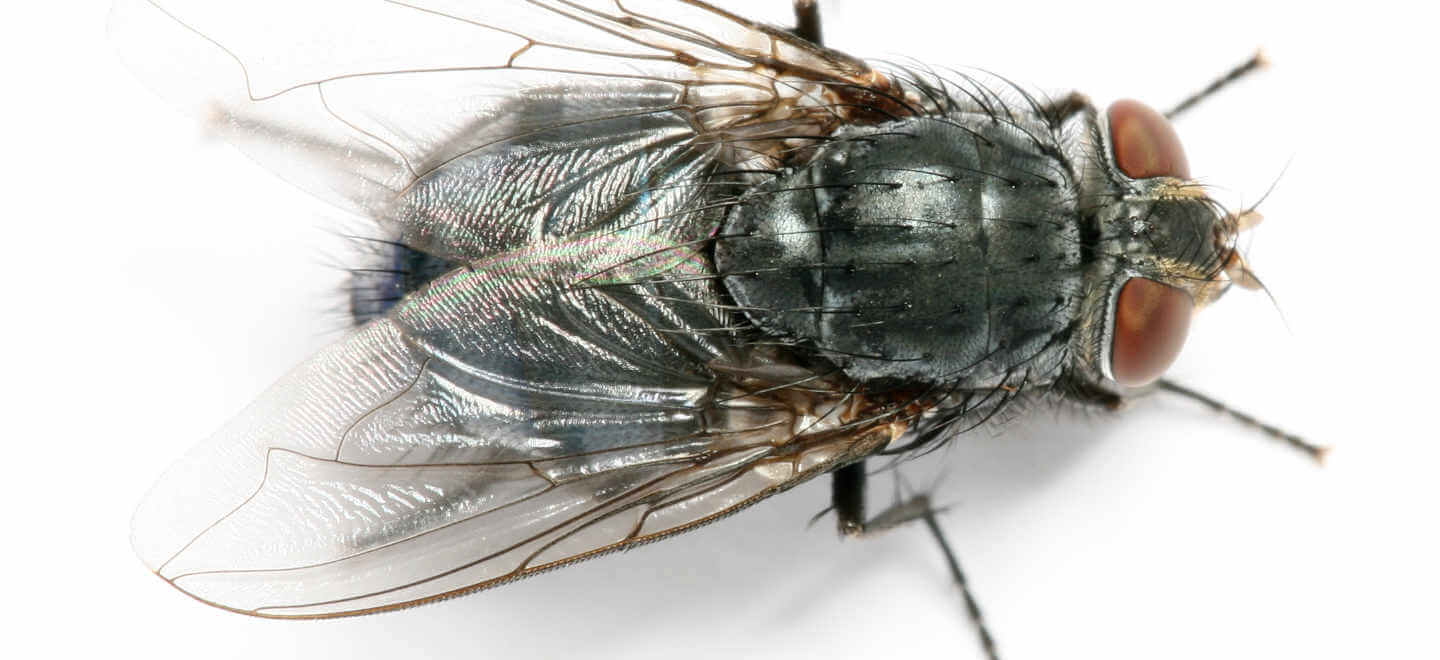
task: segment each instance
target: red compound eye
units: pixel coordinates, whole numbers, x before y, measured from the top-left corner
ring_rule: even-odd
[[[1111,104],[1107,112],[1116,165],[1129,177],[1139,179],[1163,176],[1190,179],[1190,172],[1183,147],[1171,123],[1163,115],[1142,103],[1132,100],[1120,100]]]
[[[1148,279],[1132,278],[1121,288],[1116,305],[1111,353],[1111,371],[1116,382],[1127,387],[1136,387],[1148,384],[1159,378],[1178,356],[1187,335],[1193,308],[1192,298],[1186,292]]]

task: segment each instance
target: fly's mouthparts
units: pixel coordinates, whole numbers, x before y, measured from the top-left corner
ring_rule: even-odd
[[[1236,214],[1231,214],[1230,219],[1234,224],[1236,233],[1248,231],[1261,223],[1264,219],[1263,215],[1254,209],[1250,209]]]
[[[1233,251],[1226,263],[1224,271],[1228,279],[1236,285],[1247,290],[1258,290],[1262,288],[1260,282],[1253,274],[1244,258],[1238,251]]]
[[[1222,244],[1222,249],[1226,249],[1240,233],[1247,231],[1259,225],[1264,219],[1263,215],[1255,210],[1251,209],[1236,213],[1229,214],[1221,225],[1227,229],[1218,237]],[[1224,273],[1230,282],[1247,290],[1260,290],[1262,286],[1249,267],[1247,262],[1238,250],[1230,249],[1230,254],[1224,266]]]

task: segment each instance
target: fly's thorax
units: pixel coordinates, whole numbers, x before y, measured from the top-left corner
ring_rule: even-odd
[[[715,248],[716,265],[728,292],[758,328],[834,365],[857,382],[935,383],[958,389],[1052,382],[1060,374],[1070,333],[1084,298],[1077,180],[1052,127],[1039,120],[1002,121],[983,113],[956,113],[942,117],[910,119],[873,127],[847,129],[818,149],[810,161],[751,191],[731,212]]]

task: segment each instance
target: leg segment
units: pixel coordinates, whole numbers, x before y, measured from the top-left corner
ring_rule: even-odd
[[[817,45],[822,45],[823,37],[818,6],[818,0],[794,0],[794,10],[796,18],[796,27],[791,31],[796,35]]]
[[[935,516],[936,511],[927,495],[922,494],[901,501],[867,521],[864,517],[864,491],[867,477],[863,461],[845,466],[832,473],[832,508],[836,511],[840,534],[849,537],[859,537],[879,532],[916,520],[922,520],[939,545],[955,582],[959,588],[969,616],[988,659],[999,660],[995,641],[989,631],[978,603],[971,591],[957,557],[948,543]]]
[[[1272,425],[1264,423],[1252,416],[1234,409],[1212,398],[1168,380],[1161,380],[1156,384],[1159,389],[1199,402],[1225,415],[1238,422],[1256,429],[1268,436],[1286,443],[1290,446],[1305,453],[1318,462],[1323,462],[1330,448],[1311,443],[1297,436]]]
[[[865,487],[866,476],[864,462],[860,461],[845,466],[832,473],[832,497],[831,508],[836,512],[838,530],[843,537],[855,537],[863,534],[866,526],[865,515]]]
[[[981,644],[989,660],[999,660],[998,651],[993,637],[985,624],[983,614],[969,586],[958,559],[948,543],[936,519],[934,510],[926,502],[922,518],[927,528],[940,546],[955,582],[959,587],[970,618],[980,639]]]
[[[1224,88],[1254,72],[1267,66],[1268,61],[1262,52],[1257,51],[1249,60],[1231,70],[1212,82],[1205,88],[1185,99],[1164,114],[1167,118],[1172,119]]]
[[[1052,126],[1058,127],[1075,115],[1088,110],[1093,110],[1092,101],[1085,95],[1077,91],[1071,91],[1063,97],[1049,100],[1039,108],[1041,113]]]
[[[1171,393],[1200,403],[1242,424],[1253,428],[1300,451],[1321,464],[1329,451],[1328,447],[1314,444],[1273,425],[1265,423],[1250,415],[1234,409],[1219,401],[1169,380],[1162,379],[1150,387],[1127,396],[1121,396],[1105,390],[1076,383],[1067,390],[1066,398],[1080,404],[1102,408],[1113,411],[1121,409],[1130,401],[1160,391]]]

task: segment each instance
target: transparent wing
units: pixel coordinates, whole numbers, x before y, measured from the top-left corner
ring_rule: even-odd
[[[644,235],[610,235],[501,255],[452,272],[294,370],[224,428],[172,467],[143,502],[133,522],[133,542],[141,558],[164,579],[202,601],[249,614],[285,617],[337,616],[399,607],[493,585],[555,566],[688,529],[872,451],[891,438],[887,424],[854,420],[855,401],[834,394],[817,378],[798,378],[787,388],[747,377],[775,367],[747,363],[720,334],[696,330],[723,327],[701,257],[683,247],[657,250]],[[575,286],[601,277],[626,281],[622,286]]]
[[[722,173],[776,165],[843,123],[889,116],[888,82],[858,62],[695,2],[432,1],[407,4],[376,2],[121,2],[111,28],[131,66],[161,92],[197,112],[254,158],[310,191],[373,218],[410,247],[463,263],[293,372],[163,476],[135,516],[133,541],[145,563],[196,599],[264,616],[334,616],[398,607],[495,584],[595,554],[690,528],[878,448],[899,427],[823,376],[769,362],[757,347],[739,347],[704,248],[733,192]]]
[[[112,33],[130,67],[165,96],[207,119],[212,127],[265,165],[298,185],[340,206],[374,218],[413,248],[446,257],[478,258],[531,242],[634,221],[626,212],[654,183],[652,172],[722,163],[727,171],[773,166],[845,122],[877,121],[906,112],[891,81],[857,60],[692,0],[566,0],[268,1],[223,4],[209,0],[120,1],[112,16]],[[506,183],[518,179],[531,182],[522,190]]]

